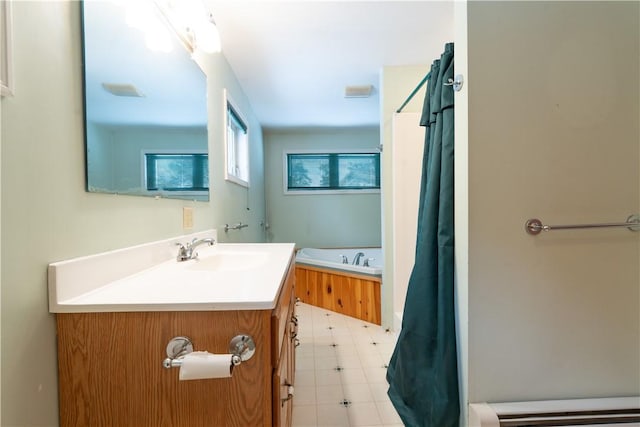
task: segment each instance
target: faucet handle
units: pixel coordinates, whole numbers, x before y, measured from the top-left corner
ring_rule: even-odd
[[[184,261],[190,258],[189,249],[190,245],[188,242],[186,245],[182,243],[178,242],[177,241],[174,245],[179,246],[177,257],[176,256],[177,261]]]

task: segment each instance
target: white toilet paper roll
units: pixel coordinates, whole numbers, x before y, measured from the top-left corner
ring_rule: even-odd
[[[217,378],[226,378],[231,377],[232,371],[231,354],[212,354],[205,351],[194,351],[184,356],[179,373],[179,380],[191,380]]]

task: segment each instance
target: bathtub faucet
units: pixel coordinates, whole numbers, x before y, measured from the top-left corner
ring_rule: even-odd
[[[179,247],[177,258],[178,262],[185,261],[197,258],[198,254],[193,250],[197,247],[203,244],[207,244],[211,247],[216,241],[212,238],[206,238],[200,239],[194,238],[191,242],[185,243],[187,244],[176,243]]]
[[[362,252],[358,252],[355,256],[353,260],[352,265],[359,265],[360,258],[365,256],[366,255]]]
[[[348,264],[348,259],[346,255],[340,255],[342,263],[343,264]]]

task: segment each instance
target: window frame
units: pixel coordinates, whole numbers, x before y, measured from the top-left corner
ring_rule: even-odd
[[[206,190],[167,190],[163,189],[159,190],[149,190],[147,186],[147,155],[203,155],[207,157],[207,162],[209,162],[208,150],[188,149],[181,150],[177,149],[143,149],[141,152],[141,187],[145,194],[157,196],[168,194],[178,196],[209,196],[210,190],[210,166],[208,163],[209,173],[209,185]]]
[[[381,160],[380,151],[376,148],[369,149],[334,149],[318,150],[292,149],[283,151],[283,191],[285,195],[309,195],[354,194],[381,194],[381,181],[382,177],[381,170]],[[320,188],[306,189],[289,189],[288,182],[289,175],[288,170],[289,164],[288,159],[290,154],[312,155],[333,154],[341,154],[345,155],[356,154],[373,154],[378,155],[378,177],[380,188],[346,188],[342,189],[336,188],[330,188],[324,189]]]
[[[231,97],[226,88],[223,91],[224,104],[223,105],[224,127],[223,131],[224,135],[224,162],[225,180],[247,188],[251,187],[250,186],[250,130],[245,116],[239,108],[237,103]],[[233,152],[237,152],[235,145],[233,150],[230,149],[229,133],[229,111],[234,117],[236,122],[240,122],[240,127],[245,131],[246,153],[246,158],[244,159],[246,164],[246,179],[229,170],[229,157]]]

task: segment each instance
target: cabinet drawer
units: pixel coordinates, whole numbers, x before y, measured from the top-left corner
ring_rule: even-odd
[[[272,366],[276,367],[280,359],[285,331],[288,326],[294,305],[294,301],[295,295],[293,291],[294,283],[294,270],[292,262],[288,270],[285,281],[281,290],[280,297],[272,315]]]

